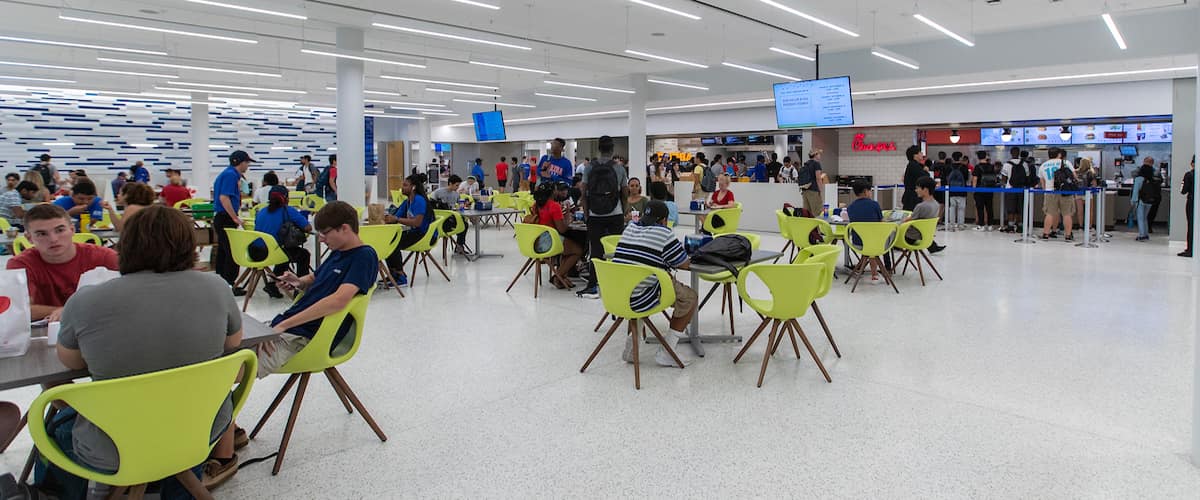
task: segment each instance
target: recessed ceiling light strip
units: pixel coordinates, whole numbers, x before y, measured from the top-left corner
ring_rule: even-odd
[[[791,47],[779,46],[772,46],[768,50],[778,53],[812,62],[816,60],[815,56]]]
[[[164,56],[168,53],[161,51],[145,50],[128,48],[111,46],[88,44],[43,39],[9,36],[4,36],[0,35],[0,41],[5,41],[60,46],[91,49],[152,55],[159,55]]]
[[[493,10],[500,10],[501,7],[494,5],[480,2],[472,0],[450,0],[454,2],[490,9]]]
[[[308,20],[307,16],[303,15],[250,7],[209,0],[187,0],[188,2],[200,4],[227,8],[256,13],[276,16],[300,20]]]
[[[780,78],[792,81],[802,80],[802,78],[775,72],[750,66],[724,61],[721,65],[747,71]]]
[[[760,0],[761,2],[785,11],[808,20],[852,37],[859,37],[858,33],[852,31],[811,15],[800,11],[773,0]]]
[[[551,72],[549,71],[531,68],[492,63],[470,60],[469,64],[496,68],[541,74],[551,74]]]
[[[457,90],[433,88],[426,88],[425,90],[429,92],[454,94],[487,97],[494,97],[496,98],[503,97],[499,94],[474,92]]]
[[[440,104],[424,103],[410,102],[394,101],[370,99],[364,99],[364,102],[370,103],[395,105],[406,106],[420,106],[444,108],[447,105]]]
[[[606,87],[581,84],[560,81],[552,80],[544,80],[543,83],[550,85],[555,85],[571,87],[618,93],[631,94],[635,94],[635,91],[630,90]]]
[[[221,91],[215,90],[203,90],[161,86],[154,86],[155,90],[191,92],[204,92],[210,94],[251,97],[257,97],[259,94],[244,92]]]
[[[919,66],[918,62],[914,60],[878,46],[876,46],[871,49],[871,54],[875,56],[902,66],[904,66],[914,70],[918,70]]]
[[[54,83],[78,83],[74,80],[59,79],[47,78],[28,77],[16,76],[0,76],[0,79],[12,80],[29,81],[47,82]]]
[[[305,48],[300,51],[307,54],[327,56],[331,57],[352,59],[366,62],[370,62],[414,68],[425,69],[427,66],[423,64],[403,62],[376,58],[351,54]]]
[[[60,15],[59,19],[70,21],[102,25],[162,33],[196,37],[240,43],[257,44],[257,40],[202,33],[182,30],[162,28],[152,26],[124,23],[79,17],[67,15]]]
[[[457,99],[451,99],[455,102],[498,106],[504,107],[535,108],[537,107],[534,105],[502,102],[498,101],[487,101],[464,99]]]
[[[705,91],[710,90],[709,87],[698,84],[675,81],[656,78],[647,78],[648,83],[686,88]]]
[[[1127,46],[1125,41],[1114,21],[1110,13],[1106,12],[1101,16],[1116,43],[1121,50],[1126,50]]]
[[[234,74],[277,78],[281,78],[283,74],[277,73],[270,73],[250,71],[186,65],[122,59],[102,57],[97,57],[98,61],[124,64],[141,65],[155,67],[160,67],[214,72]]]
[[[592,102],[596,102],[598,99],[593,98],[570,96],[558,94],[535,92],[534,95],[544,97],[556,98],[560,99],[582,101]]]
[[[939,31],[949,37],[969,47],[974,47],[975,45],[974,41],[956,33],[941,25],[929,18],[919,13],[914,13],[913,17],[925,24]]]
[[[531,51],[531,47],[522,46],[518,45],[457,35],[450,34],[400,26],[383,23],[374,22],[371,26],[387,29],[435,37],[488,45]]]
[[[467,88],[475,88],[491,90],[499,90],[499,87],[487,85],[464,83],[455,82],[440,80],[436,80],[410,77],[381,74],[379,78],[421,83],[440,84],[440,85],[457,86]]]
[[[642,57],[685,65],[703,69],[707,69],[709,66],[699,63],[663,56],[634,50],[626,49],[625,53]]]
[[[629,0],[633,3],[673,14],[693,20],[701,20],[700,16],[695,15],[653,3],[645,0]]]
[[[192,87],[213,88],[224,89],[243,90],[297,94],[307,94],[306,91],[299,90],[283,89],[259,87],[238,86],[234,85],[218,84],[184,82],[172,81],[171,85]]]
[[[155,78],[161,78],[174,79],[179,76],[171,75],[123,71],[81,67],[26,63],[7,61],[0,61],[0,65],[28,67],[63,70],[113,74],[127,76],[141,76]]]
[[[852,92],[852,95],[873,95],[880,94],[952,89],[1011,84],[1034,83],[1120,76],[1129,76],[1170,72],[1188,72],[1197,70],[1197,66],[1183,66],[1166,68],[1082,74],[1002,80],[937,85],[927,86]]]

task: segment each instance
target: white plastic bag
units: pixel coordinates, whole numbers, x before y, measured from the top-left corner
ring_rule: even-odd
[[[0,358],[21,356],[25,354],[31,339],[30,310],[30,300],[25,269],[0,271]]]

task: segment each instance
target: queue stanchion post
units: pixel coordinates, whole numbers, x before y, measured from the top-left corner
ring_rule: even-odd
[[[1023,190],[1022,231],[1022,237],[1014,240],[1015,243],[1030,244],[1036,243],[1031,237],[1031,229],[1032,211],[1031,194],[1029,188]]]
[[[903,206],[898,202],[900,201],[897,195],[897,190],[902,186],[898,185],[892,185],[892,210],[898,210]]]
[[[1084,191],[1084,202],[1085,206],[1084,215],[1084,220],[1082,226],[1084,232],[1082,242],[1076,244],[1075,247],[1090,248],[1096,248],[1099,246],[1093,243],[1092,244],[1090,237],[1091,236],[1092,210],[1091,205],[1092,191],[1090,188]]]
[[[1100,242],[1109,242],[1111,235],[1107,233],[1106,214],[1106,188],[1103,186],[1096,188],[1098,192],[1096,224],[1096,239]],[[1106,181],[1101,181],[1102,185]]]

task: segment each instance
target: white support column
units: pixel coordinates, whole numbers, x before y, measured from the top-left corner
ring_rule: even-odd
[[[191,150],[191,174],[185,177],[189,179],[188,186],[194,189],[198,198],[211,199],[211,182],[210,170],[211,166],[209,118],[209,104],[191,104],[190,134]],[[203,102],[208,100],[208,93],[191,93],[191,99],[195,102]],[[111,199],[116,199],[116,193],[112,193]]]
[[[365,145],[363,88],[364,84],[364,62],[345,58],[338,58],[336,62],[337,89],[336,93],[337,109],[338,177],[336,182],[338,189],[338,199],[354,206],[365,206]],[[360,28],[340,27],[336,31],[336,42],[339,49],[358,52],[363,50],[364,42],[364,33]]]
[[[646,74],[633,74],[631,78],[631,88],[636,92],[631,97],[630,108],[628,142],[629,165],[632,176],[640,176],[644,171],[644,167],[648,162],[646,130],[646,107],[648,88]]]
[[[782,164],[784,158],[789,154],[788,139],[788,135],[786,134],[774,135],[774,152],[779,155],[779,160]]]
[[[431,140],[431,120],[427,119],[425,120],[417,120],[415,125],[418,129],[418,143],[419,151],[417,157],[419,165],[422,169],[434,161],[435,157]]]
[[[1200,302],[1200,258],[1192,257],[1192,268],[1193,272],[1191,310],[1193,318],[1192,328],[1194,339],[1193,394],[1192,450],[1192,464],[1200,468],[1200,308],[1194,305]],[[1194,120],[1200,120],[1200,72],[1198,72],[1196,86],[1196,106]],[[1194,156],[1200,149],[1200,123],[1196,123],[1192,151]],[[1176,165],[1189,165],[1183,168],[1190,168],[1191,157],[1173,159]],[[1200,203],[1195,203],[1193,209],[1193,221],[1197,221],[1200,214]],[[1197,243],[1200,239],[1197,235],[1193,234],[1192,248],[1194,254],[1197,249]],[[1179,167],[1175,167],[1175,172],[1183,172]],[[1182,180],[1182,174],[1176,177]]]
[[[566,141],[566,145],[563,152],[563,156],[570,161],[573,166],[582,161],[582,158],[575,158],[578,154],[578,139],[571,139]]]

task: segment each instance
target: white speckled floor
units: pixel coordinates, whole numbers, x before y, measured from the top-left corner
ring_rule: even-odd
[[[1188,462],[1193,343],[1189,308],[1194,306],[1188,263],[1162,241],[1137,245],[1128,234],[1091,251],[1058,242],[1016,246],[1011,235],[973,232],[938,235],[949,250],[933,258],[948,280],[922,288],[915,275],[897,278],[902,294],[865,282],[853,296],[840,283],[821,304],[845,357],[837,360],[812,316],[801,320],[834,378],[827,385],[807,356],[798,362],[786,347],[772,360],[763,389],[755,388],[763,340],[735,366],[736,345],[709,345],[709,355],[682,370],[643,366],[643,390],[634,391],[632,369],[619,360],[620,341],[605,350],[585,375],[577,371],[601,335],[592,331],[602,304],[551,289],[534,302],[529,278],[507,295],[502,291],[521,264],[509,231],[487,230],[484,248],[509,254],[506,258],[450,263],[451,282],[421,279],[407,300],[383,289],[373,297],[363,349],[340,370],[391,438],[381,444],[357,415],[347,415],[323,378],[313,378],[282,473],[270,476],[270,462],[250,465],[215,493],[222,498],[710,497],[947,498],[1197,498],[1200,472]],[[260,382],[240,418],[241,425],[251,428],[286,378],[277,375]],[[272,453],[283,431],[286,405],[242,456],[247,459]],[[17,471],[31,442],[24,435],[0,458],[6,470]],[[702,313],[705,332],[728,331],[714,303]],[[252,304],[252,313],[265,320],[284,305],[262,297]],[[749,334],[757,324],[749,310],[738,318],[738,331]],[[23,405],[35,396],[32,389],[0,394]],[[777,235],[768,235],[762,248],[781,248]]]

